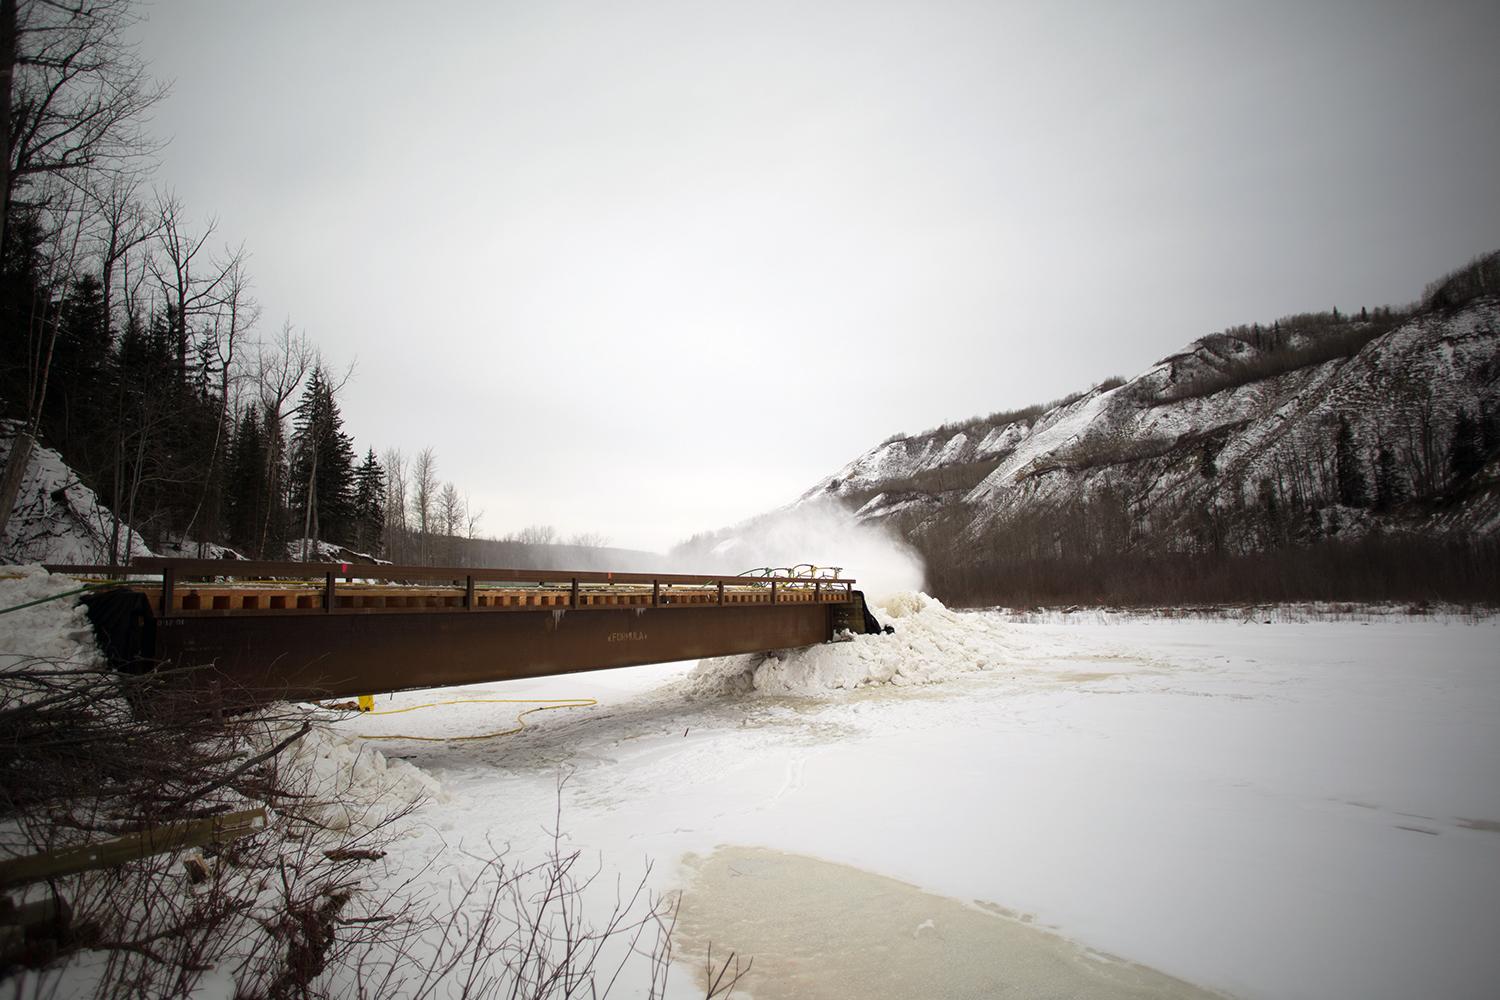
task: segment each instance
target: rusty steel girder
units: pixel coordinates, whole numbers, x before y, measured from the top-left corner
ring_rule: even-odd
[[[307,700],[506,680],[816,645],[833,637],[834,605],[782,605],[778,606],[675,607],[569,610],[565,608],[470,614],[459,612],[309,615],[205,615],[158,618],[150,658],[159,667],[213,667],[200,678],[221,684],[229,701],[233,690],[256,700]]]

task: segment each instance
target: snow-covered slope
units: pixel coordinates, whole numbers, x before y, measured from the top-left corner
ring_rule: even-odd
[[[57,451],[38,444],[33,449],[13,511],[0,544],[0,563],[102,564],[108,562],[111,537],[117,537],[116,547],[123,561],[136,556],[152,556],[151,550],[122,523],[117,529],[111,511],[92,490],[83,484]],[[0,469],[8,457],[16,427],[8,422],[0,426]]]
[[[1425,530],[1494,533],[1500,525],[1495,462],[1465,485],[1449,477],[1449,451],[1460,409],[1482,425],[1500,410],[1500,298],[1478,298],[1456,311],[1427,309],[1403,319],[1312,318],[1302,327],[1245,329],[1203,338],[1123,384],[1108,383],[1045,409],[885,441],[813,487],[796,504],[838,499],[868,521],[885,520],[917,532],[958,511],[973,532],[1014,515],[1112,495],[1128,510],[1136,531],[1146,535],[1179,527],[1179,521],[1207,508],[1327,511],[1346,531],[1368,527],[1374,514],[1341,503],[1336,454],[1343,420],[1369,504],[1382,474],[1393,486],[1397,503],[1383,522]],[[1329,351],[1330,338],[1349,351]]]

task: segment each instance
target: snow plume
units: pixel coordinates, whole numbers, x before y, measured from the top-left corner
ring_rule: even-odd
[[[932,683],[971,672],[1013,665],[1026,652],[1015,630],[989,616],[958,614],[924,593],[898,593],[874,609],[878,618],[894,626],[894,634],[855,635],[848,641],[773,652],[702,660],[681,684],[689,697],[712,697],[734,693],[814,695],[833,690],[880,685],[904,685]]]
[[[898,593],[921,591],[926,574],[921,556],[887,525],[862,521],[839,502],[822,502],[784,508],[706,537],[702,535],[676,548],[672,554],[680,572],[739,572],[759,567],[783,567],[805,563],[842,567],[842,575],[854,578],[872,603],[879,603]]]

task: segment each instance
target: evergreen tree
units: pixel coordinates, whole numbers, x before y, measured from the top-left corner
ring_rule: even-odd
[[[355,547],[360,551],[380,556],[385,526],[385,472],[371,447],[355,473],[354,517],[355,523]]]
[[[44,436],[57,444],[69,457],[70,464],[87,479],[96,482],[110,466],[109,437],[98,432],[108,418],[111,348],[111,335],[104,317],[102,288],[98,280],[87,274],[68,285],[66,298],[51,307],[58,331],[50,359],[49,386],[41,426]]]
[[[1365,507],[1368,502],[1368,492],[1366,480],[1361,467],[1352,430],[1346,418],[1341,416],[1339,420],[1339,428],[1335,443],[1335,472],[1338,500],[1341,505],[1352,507]]]
[[[319,368],[314,368],[295,414],[295,447],[291,464],[292,511],[299,520],[297,531],[299,537],[304,529],[310,537],[342,545],[352,544],[354,453],[351,439],[342,431],[342,418],[327,377]]]
[[[1484,457],[1481,451],[1480,430],[1479,423],[1470,415],[1466,409],[1460,408],[1456,414],[1451,446],[1449,452],[1449,465],[1454,483],[1466,480],[1482,469]]]
[[[1382,445],[1377,453],[1375,477],[1375,510],[1382,512],[1388,512],[1405,499],[1405,484],[1396,468],[1395,457],[1389,447]]]
[[[253,556],[262,555],[256,551],[266,489],[266,436],[258,416],[257,407],[247,406],[235,429],[228,457],[226,477],[226,508],[225,531],[230,545]]]

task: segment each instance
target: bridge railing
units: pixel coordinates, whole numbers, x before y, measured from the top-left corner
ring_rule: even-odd
[[[748,576],[460,567],[402,566],[388,564],[158,558],[139,558],[126,566],[48,565],[48,571],[121,580],[123,585],[146,591],[138,579],[160,577],[160,589],[151,602],[158,614],[202,611],[365,610],[415,607],[471,610],[499,608],[582,608],[627,605],[657,607],[852,601],[854,578],[820,576]],[[208,588],[191,586],[193,580],[223,582]],[[449,586],[417,591],[422,583]]]

